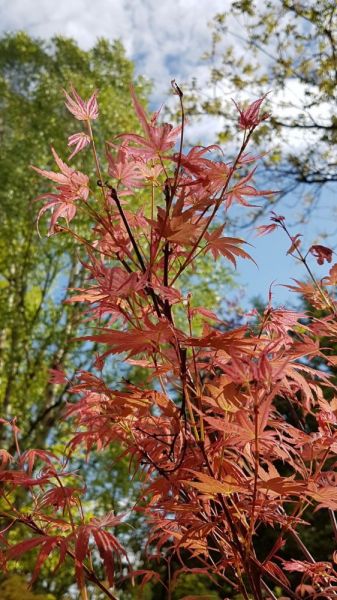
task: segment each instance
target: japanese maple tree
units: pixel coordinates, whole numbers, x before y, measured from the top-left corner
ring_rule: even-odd
[[[291,235],[282,216],[273,214],[271,224],[260,226],[259,234],[269,234],[279,226],[290,239],[289,254],[301,261],[310,279],[291,286],[326,314],[321,319],[269,303],[262,315],[254,315],[235,329],[207,308],[196,304],[180,277],[187,272],[198,273],[198,263],[207,253],[235,264],[242,259],[250,259],[244,240],[226,235],[226,216],[234,204],[251,207],[251,200],[274,192],[257,190],[252,183],[258,157],[246,152],[253,132],[268,116],[263,110],[264,97],[238,110],[241,141],[235,159],[227,162],[224,150],[218,146],[183,148],[185,123],[182,91],[174,81],[172,86],[180,102],[182,119],[179,127],[160,122],[159,112],[148,116],[132,90],[132,100],[144,134],[124,133],[106,143],[106,167],[100,162],[92,122],[100,116],[96,92],[85,102],[73,88],[65,94],[67,107],[84,128],[69,137],[70,160],[79,152],[92,150],[96,171],[96,182],[66,163],[52,150],[59,172],[52,172],[33,166],[36,171],[54,183],[54,189],[42,195],[38,220],[51,210],[49,234],[70,235],[85,250],[86,286],[71,291],[68,302],[86,302],[89,333],[84,340],[102,345],[95,372],[80,371],[64,414],[75,423],[77,429],[61,458],[45,450],[21,449],[17,422],[2,422],[13,432],[15,452],[1,451],[1,512],[5,523],[1,533],[3,564],[37,548],[33,582],[51,554],[57,555],[56,569],[72,560],[82,599],[88,599],[88,584],[94,584],[109,598],[117,598],[119,583],[126,577],[146,582],[160,575],[153,569],[135,569],[117,535],[115,526],[128,521],[128,514],[86,515],[81,500],[86,487],[72,466],[72,456],[83,449],[89,461],[91,450],[103,451],[116,441],[130,460],[131,470],[140,472],[143,485],[135,511],[143,511],[149,526],[147,545],[149,556],[180,561],[179,573],[190,570],[215,578],[221,594],[241,594],[242,599],[276,598],[275,589],[281,589],[284,598],[334,598],[337,594],[337,559],[332,535],[330,555],[318,562],[300,537],[309,509],[319,520],[320,510],[329,512],[336,542],[337,478],[337,394],[329,375],[329,365],[336,365],[336,355],[325,356],[319,339],[336,341],[336,305],[332,291],[337,282],[337,263],[321,281],[315,280],[309,261],[316,259],[321,266],[332,262],[332,249],[313,244],[306,254],[301,248],[299,234]],[[146,374],[146,384],[138,385],[122,378],[113,390],[105,383],[102,370],[109,355],[121,355],[121,361],[142,368]],[[92,219],[92,236],[84,239],[76,228],[76,211],[86,211]],[[133,212],[127,199],[146,189],[149,204]],[[21,488],[29,492],[30,505],[22,507],[15,495]],[[11,531],[20,525],[25,537],[18,543],[11,543]],[[257,541],[269,531],[273,541],[262,550]],[[66,374],[56,369],[51,374],[54,384],[66,380]],[[290,539],[298,550],[290,560],[284,553]],[[317,369],[312,361],[318,357],[325,360],[325,367]],[[171,593],[174,580],[163,583]]]

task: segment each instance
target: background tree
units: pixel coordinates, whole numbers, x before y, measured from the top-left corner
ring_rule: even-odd
[[[5,580],[1,584],[1,596],[2,600],[21,600],[23,597],[26,600],[56,600],[54,595],[49,594],[45,595],[37,594],[27,589],[27,582],[23,579],[16,575],[12,575]]]
[[[337,95],[337,8],[335,0],[272,0],[266,2],[239,0],[231,3],[227,11],[216,15],[212,24],[212,49],[204,57],[210,65],[210,92],[201,104],[197,102],[197,94],[192,93],[190,110],[223,117],[223,126],[219,137],[222,142],[234,135],[232,115],[235,109],[231,98],[259,97],[269,91],[273,109],[271,117],[255,135],[255,141],[260,141],[264,151],[270,147],[270,151],[265,155],[264,162],[266,179],[285,194],[295,189],[305,200],[301,208],[301,216],[309,212],[319,201],[319,191],[336,190],[337,172],[335,149],[337,138],[337,122],[335,110]]]
[[[121,43],[101,40],[89,51],[82,51],[73,40],[56,37],[49,43],[32,39],[25,32],[4,37],[0,42],[0,97],[1,156],[0,187],[1,218],[0,227],[0,332],[0,368],[3,373],[0,390],[2,416],[6,418],[17,416],[27,436],[36,442],[43,443],[47,426],[49,432],[64,397],[65,388],[49,384],[48,369],[57,367],[77,369],[88,362],[85,344],[76,349],[69,341],[78,334],[79,309],[63,303],[67,287],[77,286],[81,278],[77,255],[70,248],[67,240],[59,238],[56,245],[42,235],[40,239],[36,230],[36,206],[31,201],[46,190],[29,164],[41,164],[51,168],[50,144],[59,152],[65,148],[67,136],[74,133],[73,125],[59,99],[61,90],[73,83],[86,95],[100,88],[100,105],[106,126],[99,131],[99,140],[110,139],[135,120],[129,99],[129,87],[134,78],[133,64],[126,58]],[[58,129],[61,113],[66,126],[66,136]],[[137,88],[144,96],[147,89],[142,81],[138,79]]]

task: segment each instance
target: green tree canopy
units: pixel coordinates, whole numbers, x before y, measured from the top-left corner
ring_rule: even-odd
[[[101,40],[89,51],[82,50],[73,40],[56,37],[48,43],[30,38],[26,33],[5,36],[0,41],[0,124],[1,130],[0,169],[0,200],[1,210],[0,233],[0,367],[4,375],[1,380],[0,392],[2,417],[17,416],[24,431],[35,442],[43,443],[48,429],[53,424],[66,389],[48,383],[48,369],[60,367],[73,371],[89,361],[85,346],[71,344],[70,340],[78,334],[80,310],[63,303],[68,287],[78,286],[81,276],[77,255],[60,235],[56,244],[45,236],[45,228],[42,223],[42,237],[38,236],[36,229],[37,205],[31,201],[46,190],[46,186],[28,165],[36,165],[49,169],[54,168],[50,148],[50,144],[60,153],[64,151],[68,136],[75,132],[75,123],[62,104],[62,88],[68,88],[72,83],[86,98],[96,89],[100,90],[99,97],[101,118],[96,134],[104,150],[104,142],[127,128],[137,126],[129,95],[129,87],[134,78],[133,64],[127,59],[120,43]],[[80,165],[89,160],[87,155],[74,158],[74,165]],[[137,90],[144,97],[146,86],[138,79]]]

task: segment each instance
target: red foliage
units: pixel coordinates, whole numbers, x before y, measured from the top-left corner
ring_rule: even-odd
[[[108,144],[107,157],[111,183],[99,181],[98,196],[89,191],[88,178],[65,165],[54,152],[61,175],[35,169],[58,185],[58,194],[45,194],[50,200],[39,212],[52,208],[51,234],[63,229],[61,218],[69,222],[78,210],[88,211],[94,220],[93,240],[84,240],[67,227],[68,233],[86,244],[88,283],[68,300],[86,302],[96,330],[84,338],[105,345],[97,364],[101,368],[107,355],[124,353],[128,361],[146,369],[148,385],[138,386],[127,383],[118,391],[110,389],[101,377],[81,371],[72,391],[76,399],[68,406],[68,417],[74,419],[78,429],[67,447],[70,452],[81,445],[89,452],[118,442],[137,469],[144,472],[143,508],[150,524],[149,545],[180,556],[183,549],[199,563],[197,570],[229,583],[245,597],[260,599],[277,584],[286,597],[333,597],[337,592],[335,562],[316,562],[297,534],[298,526],[305,526],[304,511],[311,505],[317,510],[337,510],[336,491],[337,415],[336,392],[326,369],[315,368],[312,359],[324,357],[318,341],[337,338],[336,305],[326,288],[336,284],[336,264],[322,282],[298,283],[297,288],[331,316],[320,319],[269,305],[253,326],[246,325],[231,329],[207,308],[195,306],[191,294],[184,296],[178,278],[199,255],[211,252],[215,261],[221,256],[235,264],[238,258],[251,258],[242,247],[244,240],[223,235],[225,216],[234,200],[249,207],[248,198],[271,194],[257,191],[251,183],[254,172],[236,179],[243,165],[254,161],[245,153],[252,131],[267,116],[259,113],[263,97],[240,112],[239,124],[244,130],[241,146],[233,163],[204,157],[219,150],[216,146],[174,153],[174,144],[184,128],[158,123],[158,113],[149,119],[132,90],[132,98],[144,135],[121,134],[121,145]],[[15,457],[2,450],[0,476],[8,528],[20,522],[36,535],[6,549],[9,561],[36,547],[40,547],[33,578],[52,551],[59,553],[59,567],[67,556],[74,560],[78,585],[83,589],[86,579],[96,584],[109,598],[115,597],[94,573],[91,539],[98,550],[110,587],[122,576],[121,562],[127,554],[110,529],[125,517],[112,515],[87,521],[81,503],[83,488],[74,484],[74,475],[49,452],[33,450],[20,454],[17,427],[12,424],[17,450]],[[332,257],[330,249],[316,245],[304,257],[299,247],[299,235],[290,236],[283,217],[273,214],[273,224],[258,228],[261,235],[281,226],[291,241],[290,253],[300,259],[312,277],[306,258],[310,252],[321,264]],[[100,174],[90,121],[99,115],[95,95],[85,104],[73,89],[66,104],[77,119],[84,120]],[[150,188],[150,201],[143,211],[133,212],[119,197],[137,194],[140,187]],[[261,557],[256,555],[256,542],[261,526],[276,532],[274,546]],[[20,486],[33,491],[29,516],[14,505],[11,492]],[[282,550],[290,536],[298,541],[303,560],[282,561]],[[284,571],[302,571],[305,576],[297,590]],[[185,312],[187,328],[178,327],[176,307]],[[52,373],[55,384],[65,379],[59,368]],[[134,574],[158,578],[153,570],[140,570]],[[196,322],[204,321],[203,331],[196,334]],[[327,362],[337,364],[332,351]],[[182,92],[174,86],[182,104]],[[330,401],[323,395],[328,388]],[[118,148],[114,159],[111,148]]]
[[[321,245],[314,245],[310,247],[309,251],[312,255],[316,257],[319,265],[323,264],[325,259],[328,263],[331,263],[332,259],[332,251],[331,249]]]

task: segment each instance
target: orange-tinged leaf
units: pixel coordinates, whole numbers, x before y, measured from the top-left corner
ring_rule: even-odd
[[[226,237],[220,237],[220,234],[223,228],[219,228],[211,234],[206,234],[205,239],[207,240],[207,244],[206,249],[211,251],[212,254],[215,260],[221,255],[230,260],[236,268],[236,257],[240,257],[242,258],[251,260],[255,262],[252,258],[246,251],[241,248],[241,245],[245,243],[242,239],[238,238]]]
[[[187,481],[183,482],[193,487],[206,494],[214,495],[219,494],[226,495],[226,496],[231,494],[242,489],[237,483],[235,479],[229,475],[220,481],[204,473],[194,472],[196,471],[191,471],[200,481]]]
[[[130,331],[121,331],[111,330],[106,328],[101,330],[103,332],[96,335],[80,337],[76,339],[83,340],[94,341],[100,343],[107,344],[109,348],[106,354],[116,354],[124,352],[130,352],[129,356],[146,351],[158,351],[159,345],[172,339],[173,333],[169,324],[164,322],[160,322],[152,326],[151,329],[134,329]]]
[[[302,237],[302,234],[297,234],[291,238],[292,242],[287,252],[287,255],[292,254],[293,254],[296,249],[298,249],[301,243],[300,237]]]
[[[329,276],[325,277],[323,280],[326,286],[327,285],[337,285],[337,263],[335,263],[331,268],[329,271]]]
[[[302,481],[296,481],[292,478],[288,478],[279,476],[281,477],[273,477],[267,480],[262,481],[258,483],[258,487],[265,490],[274,492],[278,495],[282,496],[291,495],[289,496],[295,495],[300,496],[304,493],[307,488],[307,484]]]
[[[325,486],[320,488],[314,484],[309,485],[309,490],[307,491],[307,495],[318,503],[317,510],[324,508],[328,508],[334,511],[337,511],[337,495],[335,486]]]

